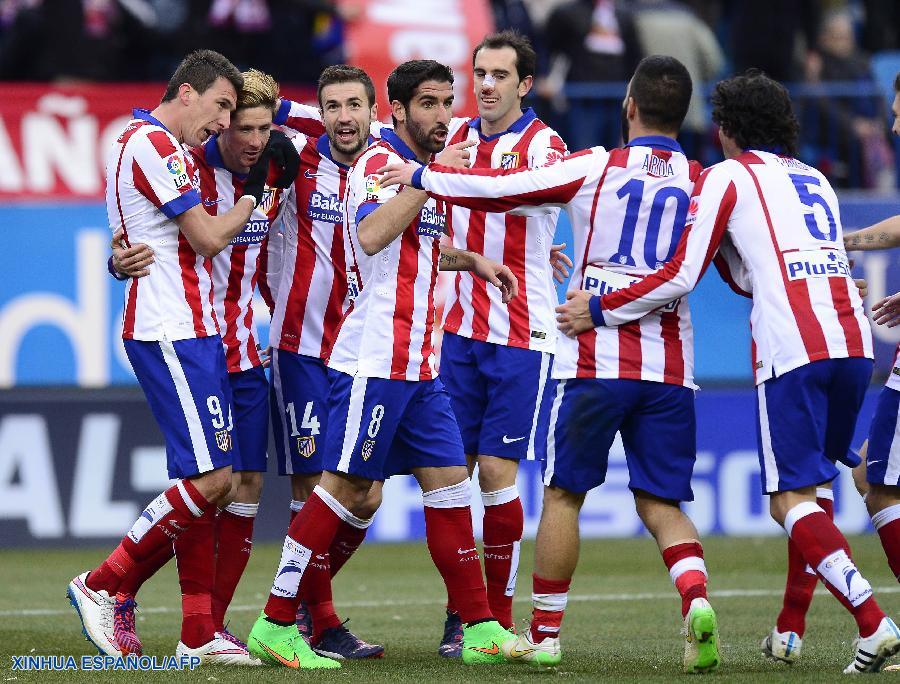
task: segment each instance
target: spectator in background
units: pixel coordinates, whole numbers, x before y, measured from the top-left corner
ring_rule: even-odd
[[[687,157],[706,163],[710,161],[705,159],[705,144],[709,127],[704,84],[718,76],[724,67],[725,59],[723,52],[711,28],[698,17],[691,7],[673,0],[640,0],[635,7],[634,21],[639,42],[644,55],[660,54],[673,57],[685,65],[694,85],[690,106],[679,135],[679,139]]]
[[[583,149],[597,145],[616,147],[621,139],[621,105],[626,82],[639,61],[640,52],[632,18],[624,5],[613,0],[571,0],[555,8],[548,18],[545,31],[546,42],[550,57],[549,75],[540,83],[539,94],[553,101],[557,109],[567,112],[565,138],[569,141],[571,149]],[[564,96],[564,85],[582,84],[596,82],[622,84],[614,97],[607,97],[598,101],[596,93],[582,94],[568,98]]]
[[[886,50],[897,50],[900,46],[900,4],[895,0],[862,0],[864,12],[864,21],[861,36],[861,42],[863,49],[870,53]]]
[[[863,93],[836,97],[827,95],[817,98],[805,124],[812,129],[807,133],[819,147],[827,162],[831,163],[829,178],[840,187],[884,188],[893,186],[893,154],[887,137],[883,104],[866,57],[857,47],[853,24],[850,14],[844,10],[835,10],[825,16],[818,35],[817,51],[811,53],[806,62],[806,81],[811,84],[834,82],[859,85]]]

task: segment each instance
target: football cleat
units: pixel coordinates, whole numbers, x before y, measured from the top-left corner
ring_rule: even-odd
[[[135,612],[137,605],[132,595],[119,593],[115,596],[114,615],[114,635],[122,656],[133,655],[142,656],[142,644],[136,632],[135,623]]]
[[[782,632],[778,632],[776,627],[768,634],[764,638],[761,643],[761,649],[764,655],[772,660],[791,664],[799,660],[802,646],[802,638],[795,632],[790,631]]]
[[[342,625],[324,630],[317,641],[311,644],[313,651],[323,656],[336,659],[356,659],[379,658],[384,657],[384,646],[367,643],[345,628],[346,620]]]
[[[701,673],[710,672],[716,669],[720,663],[719,644],[719,639],[716,615],[708,601],[703,598],[694,598],[691,603],[690,608],[684,619],[684,624],[682,632],[685,636],[685,647],[683,663],[683,670],[687,673]]]
[[[115,637],[115,620],[114,613],[115,599],[104,590],[97,592],[88,588],[85,582],[89,573],[87,571],[72,579],[67,588],[67,596],[71,604],[77,612],[82,623],[84,637],[95,646],[101,654],[116,656],[122,655]]]
[[[311,640],[313,633],[312,617],[304,602],[301,601],[297,609],[295,621],[298,632],[303,636],[307,643]]]
[[[881,621],[878,628],[871,636],[864,638],[857,638],[855,642],[855,660],[843,670],[845,674],[875,673],[879,672],[888,658],[900,651],[900,631],[891,618],[885,616]]]
[[[527,663],[538,666],[549,667],[557,665],[561,662],[560,638],[556,637],[545,637],[540,643],[536,644],[532,641],[530,629],[525,629],[520,635],[514,636],[501,645],[501,651],[506,659],[511,662]]]
[[[183,642],[179,642],[176,651],[176,657],[195,656],[201,658],[201,664],[208,665],[257,666],[262,664],[260,659],[251,655],[246,646],[236,637],[228,638],[221,632],[216,632],[213,639],[200,647],[192,648],[186,646]]]
[[[338,661],[315,654],[298,631],[295,625],[281,626],[268,621],[264,612],[261,612],[248,637],[248,646],[250,653],[265,663],[282,665],[294,669],[339,669],[342,665]]]
[[[441,641],[439,645],[438,652],[440,656],[450,658],[456,658],[461,657],[462,653],[463,633],[463,626],[459,614],[448,610],[444,627],[444,633]]]
[[[462,659],[465,664],[487,664],[504,663],[505,659],[500,649],[501,645],[513,638],[512,634],[501,626],[495,619],[463,627]]]
[[[227,625],[221,631],[216,634],[226,640],[238,647],[243,649],[249,653],[249,650],[246,643],[241,640],[235,635],[228,630]]]

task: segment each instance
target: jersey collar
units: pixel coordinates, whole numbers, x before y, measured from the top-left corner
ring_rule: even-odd
[[[135,108],[133,111],[133,118],[146,121],[163,129],[170,133],[169,129],[151,114],[150,110],[145,109]]]
[[[478,130],[480,138],[485,141],[490,141],[500,137],[508,133],[513,133],[517,134],[522,132],[537,118],[535,113],[531,107],[527,107],[523,112],[521,116],[509,126],[507,130],[490,136],[484,135],[481,131],[481,117],[476,117],[470,121],[469,127]]]
[[[405,159],[416,163],[420,163],[416,155],[411,149],[399,136],[394,130],[386,128],[382,130],[382,135],[381,139],[390,145]]]
[[[667,136],[657,135],[652,135],[648,136],[642,136],[632,139],[624,147],[643,146],[658,149],[663,149],[684,154],[679,143],[674,139]]]

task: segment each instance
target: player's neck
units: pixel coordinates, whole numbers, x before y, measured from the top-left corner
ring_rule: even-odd
[[[332,159],[340,164],[347,166],[352,166],[365,149],[365,146],[356,152],[352,153],[345,153],[338,150],[329,140],[329,149]]]
[[[178,109],[174,107],[169,103],[164,102],[151,111],[151,115],[167,128],[180,144],[184,142],[184,136],[178,121]]]
[[[222,137],[220,134],[215,142],[217,146],[223,162],[226,169],[231,172],[245,174],[249,172],[249,167],[245,167],[241,166],[239,158],[232,154],[229,148],[223,142]]]
[[[638,119],[629,121],[629,140],[645,137],[665,137],[675,139],[678,132],[668,131],[664,131],[653,127],[649,127],[642,124]]]
[[[493,136],[507,131],[518,119],[522,117],[523,112],[520,106],[511,110],[502,118],[496,121],[491,122],[482,118],[480,124],[480,130],[483,136]]]
[[[409,148],[415,155],[417,160],[425,165],[431,160],[432,154],[431,152],[420,147],[413,141],[411,136],[408,133],[405,126],[400,126],[398,125],[395,130],[397,135]]]

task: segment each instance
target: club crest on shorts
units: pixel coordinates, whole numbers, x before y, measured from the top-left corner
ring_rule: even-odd
[[[519,164],[519,152],[508,152],[502,154],[500,160],[500,168],[508,170],[518,168]]]
[[[316,448],[315,442],[313,436],[301,436],[297,438],[297,447],[299,455],[309,459],[315,452]]]
[[[231,436],[227,429],[223,429],[215,432],[215,439],[217,447],[224,452],[231,450]]]
[[[371,439],[368,439],[363,442],[361,449],[361,454],[364,461],[367,461],[371,456],[373,452],[375,444],[375,440]]]

